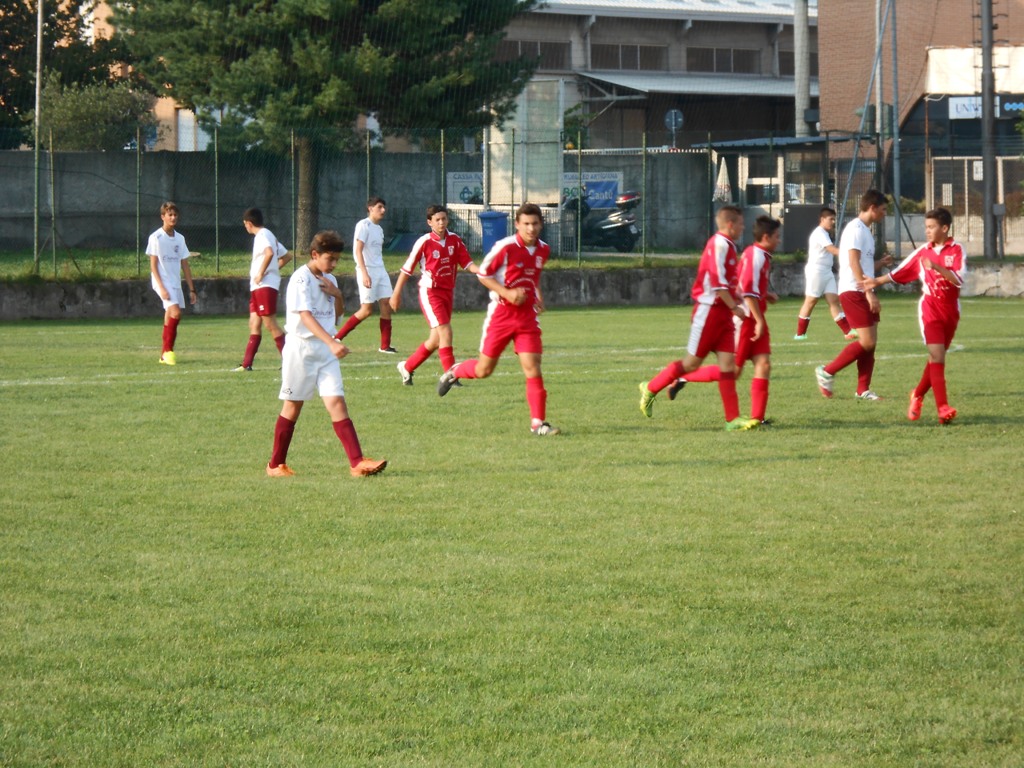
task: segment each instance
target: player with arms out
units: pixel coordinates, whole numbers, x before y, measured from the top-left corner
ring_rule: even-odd
[[[443,372],[448,371],[455,363],[451,323],[457,269],[461,267],[475,274],[479,272],[461,238],[448,230],[448,210],[442,205],[432,205],[427,208],[427,223],[431,231],[418,239],[402,267],[389,303],[392,310],[397,312],[401,305],[402,290],[418,265],[420,269],[419,296],[421,309],[430,329],[428,339],[418,347],[408,359],[396,364],[404,385],[413,385],[413,373],[437,349]]]
[[[358,325],[372,314],[374,304],[378,304],[380,311],[380,353],[393,354],[397,351],[391,346],[392,328],[390,300],[392,293],[392,286],[383,262],[383,230],[380,224],[386,213],[386,203],[383,198],[374,196],[367,201],[368,216],[356,224],[353,240],[353,256],[356,268],[356,276],[360,297],[360,307],[345,323],[336,335],[336,339],[342,340]]]
[[[286,336],[282,362],[282,380],[279,398],[284,402],[275,427],[272,454],[265,471],[272,477],[289,477],[296,473],[285,463],[295,426],[305,401],[313,398],[314,390],[318,390],[331,419],[335,433],[341,442],[350,464],[350,474],[354,477],[374,475],[386,468],[387,461],[364,458],[355,428],[348,414],[339,361],[350,351],[341,341],[333,337],[337,317],[341,314],[343,301],[336,279],[332,274],[344,247],[341,237],[334,231],[321,231],[311,241],[309,263],[295,270],[288,284],[286,295]]]
[[[176,355],[174,351],[178,327],[181,317],[181,308],[184,302],[181,284],[182,272],[189,287],[189,304],[195,305],[197,298],[189,263],[189,253],[183,236],[175,229],[181,212],[175,202],[167,201],[162,204],[160,210],[162,226],[149,236],[146,252],[150,259],[152,289],[160,296],[165,313],[164,318],[161,355],[158,362],[167,365],[176,365]]]
[[[478,273],[478,279],[490,292],[490,302],[484,324],[479,358],[466,360],[445,372],[438,382],[438,394],[444,397],[459,379],[487,378],[492,374],[504,349],[512,342],[525,377],[526,396],[531,418],[530,426],[532,434],[543,436],[557,435],[561,431],[546,421],[546,407],[547,395],[541,370],[542,340],[539,316],[544,310],[540,281],[542,270],[550,254],[550,246],[539,238],[543,225],[542,211],[536,204],[524,203],[517,211],[515,217],[515,235],[498,240],[484,258]]]
[[[957,417],[957,411],[948,404],[945,374],[946,353],[953,340],[960,318],[960,293],[967,270],[967,259],[963,247],[949,236],[952,219],[951,213],[946,208],[935,208],[925,214],[925,229],[928,242],[913,252],[887,275],[864,280],[863,288],[871,289],[889,282],[902,284],[917,281],[922,283],[922,294],[918,308],[919,325],[928,353],[928,359],[920,381],[911,392],[907,418],[915,422],[920,418],[923,400],[929,389],[933,391],[940,424],[947,424]]]
[[[280,354],[283,349],[285,338],[276,316],[281,278],[280,269],[291,260],[292,256],[271,231],[263,225],[263,214],[259,208],[249,208],[243,215],[243,224],[247,232],[254,236],[250,274],[250,296],[249,337],[242,362],[234,371],[239,372],[252,371],[252,366],[262,339],[262,328],[266,328],[271,334]]]
[[[839,252],[830,235],[836,224],[836,211],[829,207],[822,207],[819,213],[819,225],[812,231],[808,241],[808,256],[805,268],[805,299],[798,313],[798,324],[794,340],[806,340],[811,314],[819,299],[824,296],[828,304],[832,317],[844,334],[847,340],[855,339],[856,335],[847,321],[838,297],[836,281],[833,270],[834,261]]]
[[[839,281],[840,301],[851,326],[857,332],[857,339],[846,346],[832,362],[816,367],[815,373],[820,392],[827,398],[832,398],[834,375],[855,362],[858,372],[856,399],[863,401],[877,401],[883,399],[870,389],[875,360],[875,349],[877,342],[877,327],[880,320],[880,302],[873,290],[861,288],[866,278],[872,278],[881,266],[890,266],[894,261],[888,254],[875,261],[875,241],[870,226],[884,220],[888,202],[886,196],[878,190],[869,189],[861,197],[859,215],[847,224],[841,236],[839,250]]]
[[[746,312],[738,297],[738,262],[735,241],[743,232],[744,224],[742,211],[735,205],[724,205],[716,214],[717,233],[708,240],[701,257],[691,294],[694,304],[691,319],[691,328],[685,357],[670,364],[651,380],[640,384],[640,411],[649,418],[653,416],[653,402],[657,393],[697,370],[709,353],[716,352],[719,371],[718,385],[724,411],[727,431],[744,431],[758,428],[760,420],[740,416],[736,384],[735,353],[736,348],[734,318],[746,319]]]

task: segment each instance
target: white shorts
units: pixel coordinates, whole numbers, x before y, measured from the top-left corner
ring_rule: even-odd
[[[316,338],[304,339],[295,334],[287,334],[282,356],[282,380],[279,399],[291,401],[305,401],[313,399],[314,391],[318,390],[321,397],[344,397],[343,382],[339,363],[325,343]]]
[[[166,284],[164,286],[170,298],[166,299],[161,298],[154,279],[151,278],[151,284],[153,289],[161,299],[163,308],[165,310],[174,305],[181,307],[185,307],[184,297],[181,282]]]
[[[386,270],[382,267],[369,267],[368,271],[371,279],[371,288],[366,288],[362,281],[361,271],[357,268],[356,273],[356,280],[358,285],[361,304],[372,304],[384,299],[391,298],[393,289],[390,278]]]
[[[819,298],[828,293],[837,295],[837,285],[835,276],[831,269],[824,270],[817,268],[805,267],[805,296],[815,298]]]

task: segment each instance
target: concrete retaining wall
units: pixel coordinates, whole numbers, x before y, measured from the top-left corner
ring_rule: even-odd
[[[90,283],[67,283],[51,282],[36,284],[0,283],[0,320],[118,318],[149,317],[161,314],[160,304],[147,279]],[[552,270],[544,273],[542,286],[549,306],[638,305],[688,304],[695,267],[599,270]],[[198,315],[248,315],[248,278],[197,279],[198,303],[188,311]],[[975,267],[969,273],[965,294],[999,297],[1024,297],[1024,265],[1003,265]],[[456,285],[455,306],[457,310],[479,310],[486,305],[487,295],[474,276],[461,272]],[[773,271],[773,286],[780,296],[800,296],[803,292],[803,272],[801,264],[779,264]],[[353,276],[345,275],[341,282],[348,313],[358,307],[358,293]],[[405,311],[415,311],[419,300],[411,280],[402,296]],[[900,290],[917,291],[915,285]]]

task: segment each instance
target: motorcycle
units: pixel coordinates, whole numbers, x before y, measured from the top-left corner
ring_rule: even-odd
[[[588,202],[589,195],[584,185],[580,196],[563,198],[561,209],[564,232],[575,234],[579,230],[583,246],[611,247],[622,253],[633,251],[641,232],[634,209],[641,203],[641,195],[632,191],[626,191],[616,197],[614,210],[602,216],[603,212],[595,213]],[[581,223],[577,231],[577,221]]]

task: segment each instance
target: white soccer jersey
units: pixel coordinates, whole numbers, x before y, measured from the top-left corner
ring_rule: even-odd
[[[250,290],[255,290],[260,287],[278,289],[280,288],[281,278],[278,259],[287,253],[288,249],[280,243],[274,234],[268,228],[261,228],[254,237],[250,275]],[[255,282],[267,248],[271,249],[273,255],[263,275],[262,281],[258,286]]]
[[[181,286],[181,263],[190,257],[183,235],[176,231],[172,235],[168,235],[162,227],[151,234],[148,241],[146,251],[147,256],[156,256],[158,260],[158,271],[165,288],[169,290],[174,286]],[[157,291],[157,284],[155,278],[151,277],[152,288]]]
[[[309,339],[316,337],[301,321],[300,312],[308,310],[330,336],[335,333],[336,311],[335,299],[323,291],[318,280],[309,269],[308,265],[303,265],[293,273],[288,283],[286,294],[286,314],[285,329],[288,334],[295,334],[298,338]],[[323,278],[337,286],[336,277],[324,273]]]
[[[808,243],[808,249],[807,268],[831,272],[834,261],[833,254],[826,250],[833,242],[827,230],[819,225],[810,235]]]
[[[353,256],[355,260],[355,241],[362,241],[364,245],[362,253],[364,262],[368,270],[384,267],[383,254],[383,242],[384,238],[382,226],[373,223],[368,216],[356,224],[353,239]]]
[[[840,293],[852,291],[863,291],[854,276],[849,260],[849,250],[856,250],[860,252],[860,267],[865,277],[874,277],[875,245],[874,236],[866,224],[859,217],[852,220],[845,226],[840,240],[839,251],[839,276],[838,289]]]

